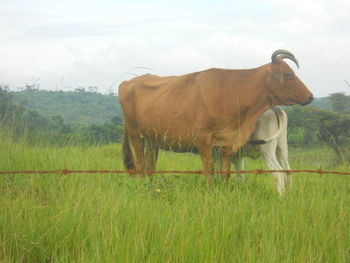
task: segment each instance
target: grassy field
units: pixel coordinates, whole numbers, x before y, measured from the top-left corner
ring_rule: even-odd
[[[232,178],[228,184],[217,180],[212,186],[207,186],[203,177],[199,175],[164,176],[158,175],[150,179],[142,179],[104,174],[48,175],[0,175],[0,262],[233,262],[350,262],[350,176],[299,174],[294,176],[292,187],[282,200],[276,193],[274,181],[271,175],[247,175],[245,182],[237,183]],[[120,147],[116,145],[96,147],[68,147],[64,148],[28,147],[23,143],[14,143],[3,135],[0,139],[0,170],[50,170],[66,168],[73,169],[122,169]],[[341,170],[350,170],[348,166],[334,166],[334,155],[323,148],[313,149],[291,149],[290,158],[292,168],[319,168]],[[158,168],[164,170],[194,170],[201,169],[200,159],[196,155],[161,152]],[[264,167],[261,161],[247,161],[246,169],[258,169]]]

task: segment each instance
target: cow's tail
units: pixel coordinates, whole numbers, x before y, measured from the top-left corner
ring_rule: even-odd
[[[126,128],[124,128],[124,135],[122,149],[122,153],[123,161],[124,165],[127,170],[134,170],[135,168],[132,151],[131,149],[127,131],[126,132]]]
[[[253,145],[258,145],[267,143],[280,137],[282,133],[286,130],[287,122],[287,116],[285,112],[281,109],[277,107],[272,107],[271,110],[275,113],[278,125],[278,131],[273,135],[269,138],[265,139],[262,139],[252,140],[248,142]]]

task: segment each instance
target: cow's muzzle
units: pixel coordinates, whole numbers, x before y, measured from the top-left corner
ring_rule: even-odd
[[[306,102],[299,104],[303,106],[306,105],[310,104],[313,100],[314,98],[315,97],[311,94]]]

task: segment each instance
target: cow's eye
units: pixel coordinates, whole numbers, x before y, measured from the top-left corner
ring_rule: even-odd
[[[293,79],[294,77],[294,75],[290,73],[285,73],[284,75],[285,79]]]

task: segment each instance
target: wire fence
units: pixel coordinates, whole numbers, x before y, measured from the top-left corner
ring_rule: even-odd
[[[182,175],[191,174],[203,174],[206,172],[202,170],[197,170],[181,171],[177,170],[171,171],[146,171],[124,170],[78,170],[63,169],[59,170],[45,170],[47,171],[39,170],[33,170],[11,171],[0,171],[0,175],[27,174],[55,174],[59,175],[80,174],[113,174],[117,175],[144,174],[157,174],[166,175],[184,174]],[[322,175],[330,174],[337,175],[350,175],[350,172],[344,171],[331,171],[319,169],[315,170],[304,169],[286,170],[270,170],[258,169],[256,170],[228,171],[213,171],[208,173],[219,174],[224,174],[228,175],[235,174],[253,174],[257,175],[262,174],[279,172],[296,174],[297,173],[310,173]]]

